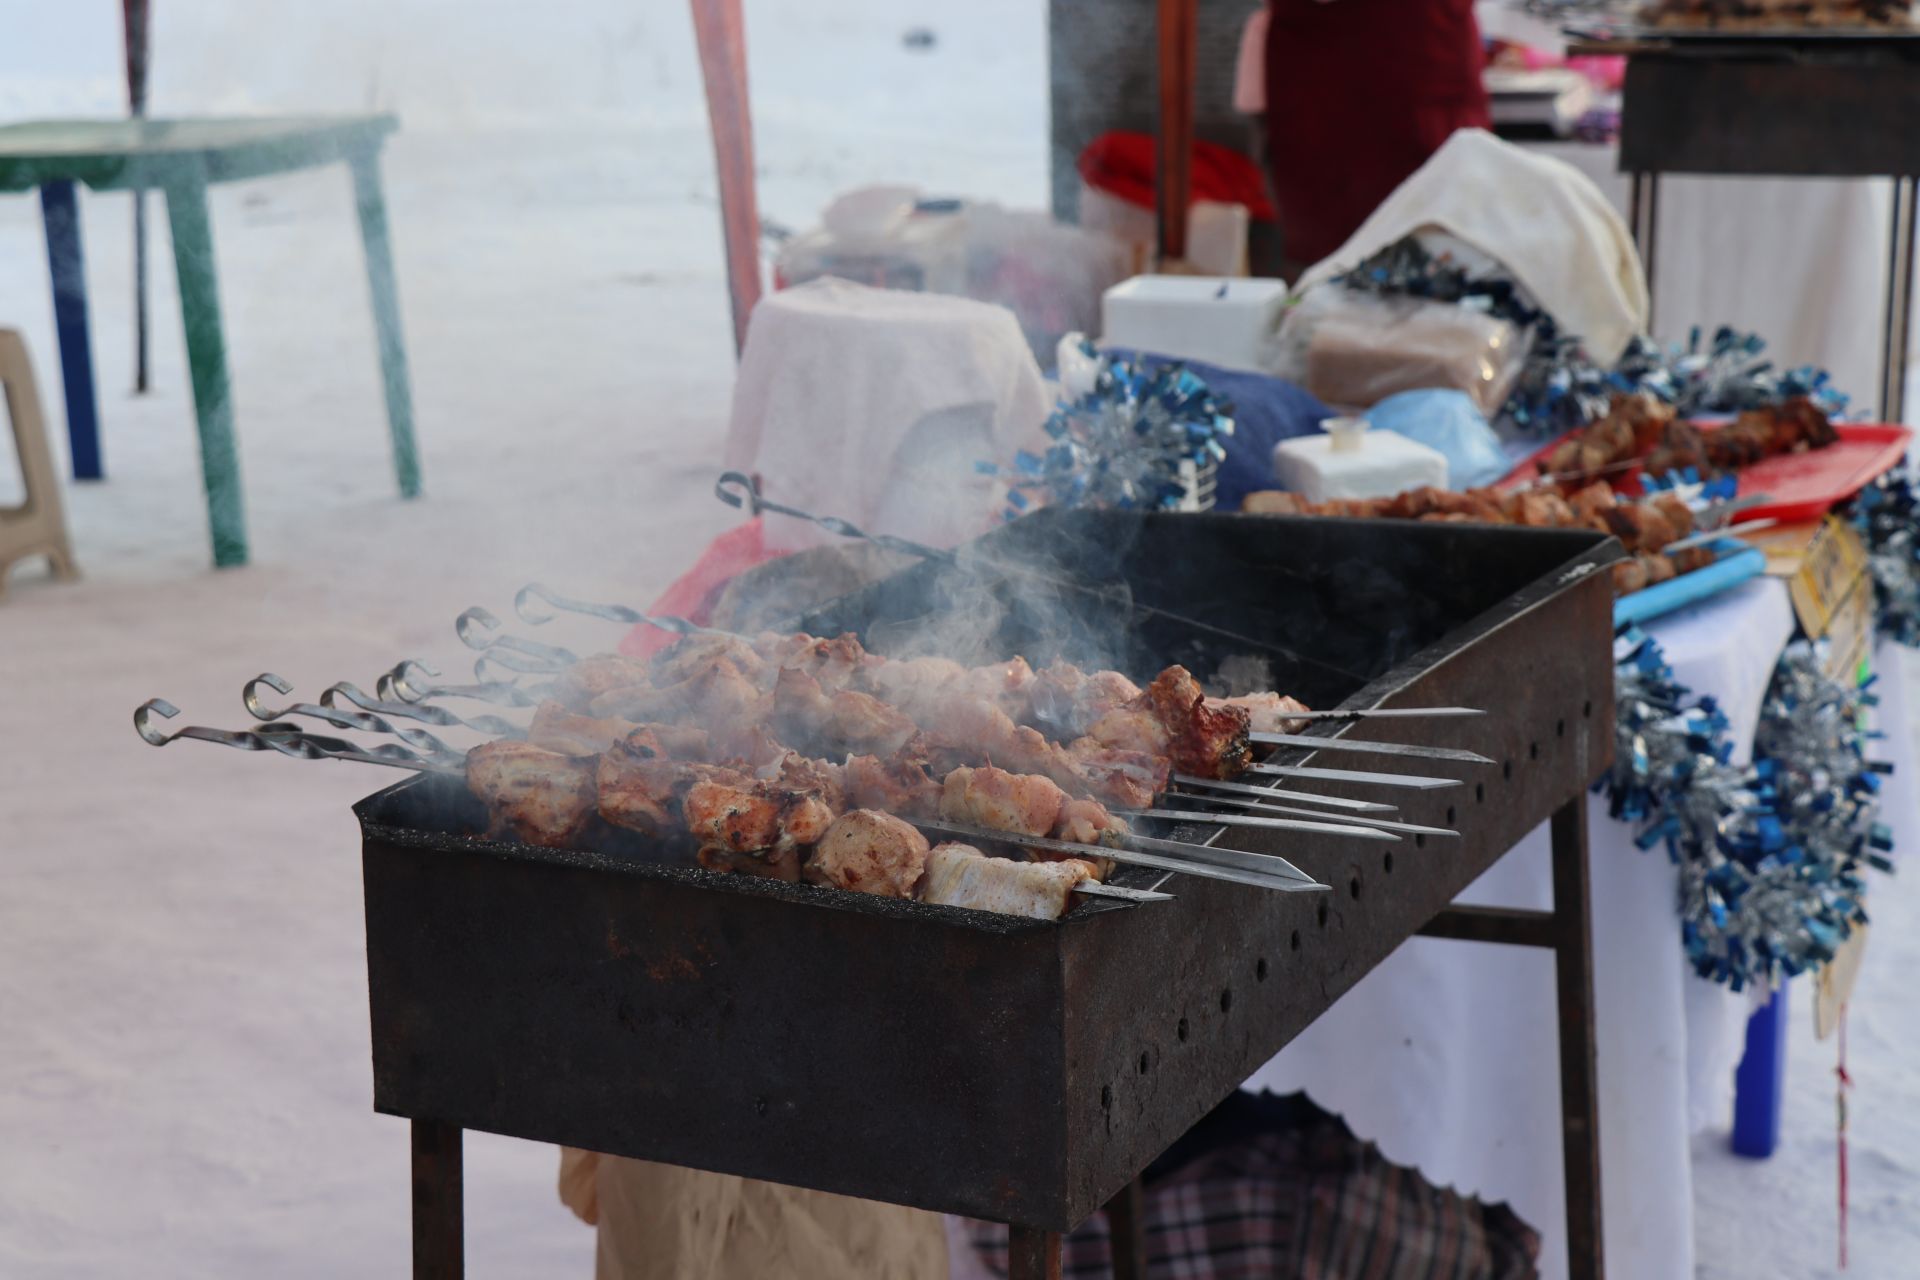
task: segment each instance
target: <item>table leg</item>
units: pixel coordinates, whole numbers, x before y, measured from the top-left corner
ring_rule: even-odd
[[[377,150],[370,147],[356,152],[349,158],[357,205],[377,338],[397,481],[403,497],[416,497],[420,491],[420,476],[414,432],[410,384]]]
[[[62,368],[73,477],[77,480],[103,479],[104,473],[99,440],[97,404],[88,322],[81,231],[75,184],[68,180],[44,182],[40,191]]]
[[[1783,982],[1766,1005],[1749,1017],[1744,1052],[1736,1072],[1733,1128],[1730,1145],[1737,1154],[1757,1159],[1771,1158],[1777,1147],[1781,1123],[1786,1063],[1787,985]]]
[[[435,1121],[413,1120],[412,1127],[413,1280],[461,1280],[464,1274],[462,1129]]]
[[[1147,1280],[1147,1257],[1145,1235],[1143,1180],[1137,1176],[1105,1206],[1110,1235],[1111,1270],[1114,1280]]]
[[[1555,811],[1551,820],[1553,893],[1567,1233],[1570,1280],[1600,1280],[1604,1274],[1600,1166],[1597,1118],[1597,1079],[1587,834],[1587,802],[1584,792]]]
[[[1883,379],[1880,402],[1881,421],[1895,424],[1903,420],[1909,343],[1916,226],[1916,179],[1896,176],[1893,180],[1893,195],[1885,319],[1883,329]]]
[[[1658,174],[1637,172],[1631,175],[1629,228],[1642,261],[1648,296],[1647,333],[1653,333],[1655,318],[1657,234],[1658,226]]]
[[[215,567],[243,566],[248,559],[243,500],[204,177],[198,174],[181,174],[167,183],[166,194],[200,442],[203,480],[207,497]]]
[[[1009,1280],[1061,1280],[1061,1239],[1059,1234],[1013,1224],[1010,1228]]]

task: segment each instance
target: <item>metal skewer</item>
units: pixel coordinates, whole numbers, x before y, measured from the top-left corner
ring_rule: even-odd
[[[419,703],[433,697],[455,697],[485,701],[502,706],[520,708],[537,706],[547,686],[522,687],[504,682],[486,682],[470,685],[445,685],[423,682],[438,679],[439,670],[417,660],[404,659],[376,681],[376,690],[382,699],[410,703]]]
[[[1323,890],[1328,889],[1282,858],[1129,835],[1129,849],[1089,845],[987,829],[935,819],[914,818],[913,825],[922,829],[982,842],[1014,845],[1087,858],[1108,858],[1116,862],[1193,875],[1283,891]]]
[[[1165,798],[1169,800],[1181,800],[1208,806],[1223,805],[1260,813],[1313,815],[1320,811],[1282,805],[1266,805],[1255,801],[1222,796],[1198,796],[1170,791]],[[1378,828],[1385,831],[1452,836],[1458,836],[1458,832],[1448,828],[1429,826],[1393,820],[1358,817],[1342,818],[1345,824]],[[1141,816],[1191,821],[1204,816],[1207,820],[1228,823],[1239,815],[1220,814],[1209,810],[1192,811],[1158,809],[1127,809],[1113,811],[1127,817]]]
[[[1279,714],[1282,720],[1299,720],[1334,721],[1379,718],[1441,718],[1481,716],[1487,714],[1481,709],[1461,707],[1427,707],[1423,708],[1378,708],[1343,710],[1303,711],[1291,711]]]
[[[1157,890],[1132,888],[1089,880],[1073,887],[1073,892],[1089,896],[1108,898],[1137,903],[1157,902],[1174,900],[1174,895]]]
[[[250,714],[262,722],[282,721],[291,716],[303,716],[318,719],[337,728],[392,735],[429,758],[450,763],[462,760],[465,754],[427,731],[399,726],[376,714],[338,710],[329,706],[301,702],[279,710],[263,707],[257,688],[263,684],[283,695],[292,693],[292,685],[274,673],[262,673],[243,685],[243,703]]]
[[[1778,522],[1777,518],[1768,517],[1743,522],[1715,529],[1704,530],[1666,545],[1661,550],[1668,554],[1715,542],[1722,538],[1735,536],[1775,526]]]
[[[1381,813],[1397,811],[1397,805],[1350,799],[1205,778],[1194,775],[1175,773],[1170,780],[1189,787],[1276,798],[1355,812]]]
[[[1424,790],[1461,785],[1461,780],[1451,778],[1289,765],[1254,764],[1246,766],[1246,770],[1256,774],[1376,785]]]
[[[625,606],[582,601],[562,596],[540,583],[528,583],[514,597],[514,608],[519,617],[530,625],[539,626],[555,620],[557,613],[541,611],[530,602],[537,599],[557,610],[628,624],[646,624],[680,635],[704,634],[729,635],[733,633],[704,626],[673,615],[649,615]]]
[[[164,746],[183,737],[249,751],[270,751],[298,759],[339,759],[426,772],[464,775],[462,766],[430,760],[394,743],[365,747],[346,740],[307,733],[290,724],[278,722],[264,725],[254,731],[231,731],[190,725],[167,734],[152,723],[153,716],[171,719],[179,714],[177,706],[157,697],[138,706],[133,717],[134,726],[142,738],[154,746]]]
[[[547,674],[556,673],[578,662],[578,656],[563,647],[549,645],[506,634],[501,620],[483,607],[474,606],[461,613],[455,621],[456,634],[463,644],[482,653],[482,662],[492,662],[515,672]],[[477,663],[476,674],[482,670]]]
[[[486,715],[464,718],[442,708],[428,703],[375,698],[351,683],[342,681],[321,692],[319,701],[322,707],[333,708],[337,699],[344,699],[364,711],[378,715],[402,717],[444,727],[458,727],[501,738],[524,739],[528,730],[501,717]]]
[[[1348,822],[1311,821],[1280,817],[1252,819],[1240,814],[1223,814],[1153,808],[1155,809],[1113,811],[1127,815],[1167,819],[1190,823],[1205,822],[1220,825],[1243,825],[1367,839],[1398,840],[1390,829],[1401,824],[1362,819]],[[1300,809],[1276,810],[1272,812],[1306,813],[1318,817],[1330,816],[1316,811]]]
[[[1464,749],[1354,740],[1347,738],[1257,732],[1249,735],[1252,741],[1268,744],[1342,751],[1360,752],[1486,764],[1496,763],[1492,759]]]

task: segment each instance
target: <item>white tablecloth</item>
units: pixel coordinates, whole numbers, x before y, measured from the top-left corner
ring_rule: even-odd
[[[1550,1280],[1566,1274],[1553,965],[1544,951],[1417,938],[1404,945],[1246,1084],[1279,1092],[1303,1089],[1396,1162],[1417,1166],[1430,1179],[1512,1207],[1543,1234],[1542,1274]],[[1689,1139],[1701,1126],[1728,1123],[1733,1071],[1741,1051],[1749,1000],[1692,976],[1680,947],[1674,870],[1662,851],[1641,852],[1596,796],[1590,822],[1605,1243],[1610,1273],[1640,1280],[1692,1280],[1694,1267]],[[1767,682],[1793,624],[1784,584],[1764,579],[1650,625],[1682,683],[1721,699],[1736,743],[1750,744]],[[1551,906],[1547,832],[1536,830],[1462,895],[1461,902],[1535,908]],[[1904,651],[1882,647],[1885,753],[1909,777],[1912,753],[1902,701]],[[1888,814],[1907,848],[1920,826],[1907,810]]]
[[[1721,323],[1758,334],[1768,342],[1767,355],[1783,368],[1812,364],[1828,369],[1859,412],[1877,413],[1881,372],[1881,340],[1890,231],[1891,182],[1881,179],[1817,180],[1664,176],[1659,182],[1660,204],[1655,260],[1654,329],[1663,341],[1685,341],[1691,326],[1702,325],[1707,336]],[[1548,144],[1540,149],[1573,163],[1595,181],[1624,215],[1629,205],[1629,178],[1619,173],[1616,145]]]

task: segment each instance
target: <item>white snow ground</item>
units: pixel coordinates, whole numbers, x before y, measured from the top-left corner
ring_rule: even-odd
[[[295,8],[187,0],[157,7],[155,111],[395,108],[406,124],[385,165],[428,491],[419,503],[395,499],[353,215],[343,173],[326,171],[220,189],[213,210],[255,563],[212,573],[163,219],[155,219],[155,394],[130,398],[129,217],[125,198],[83,198],[109,481],[67,491],[84,582],[66,587],[17,571],[0,619],[0,1277],[401,1275],[407,1255],[406,1126],[371,1112],[357,836],[347,805],[388,779],[381,771],[136,741],[127,718],[140,699],[164,693],[194,722],[241,726],[240,683],[274,669],[308,697],[339,677],[365,681],[404,654],[462,664],[448,622],[469,603],[504,607],[514,586],[535,576],[582,595],[643,603],[732,518],[706,494],[724,427],[732,363],[707,136],[684,4],[600,0],[553,7],[356,0]],[[763,205],[768,217],[803,224],[831,192],[864,180],[900,180],[1033,206],[1045,196],[1045,32],[1039,0],[978,0],[964,7],[863,0],[748,4]],[[1920,958],[1911,892],[1896,882],[1879,895],[1878,927],[1854,1018],[1854,1272],[1871,1278],[1910,1274],[1920,1216],[1920,1028],[1901,978]],[[1830,1052],[1804,1033],[1804,1000],[1797,1010],[1784,1152],[1763,1166],[1724,1157],[1722,1134],[1699,1141],[1701,1275],[1758,1280],[1827,1274],[1832,1234]],[[469,1261],[475,1277],[586,1276],[592,1240],[554,1201],[550,1148],[473,1134],[467,1139]],[[115,109],[115,7],[0,0],[0,119]],[[28,332],[51,420],[64,422],[36,206],[0,199],[0,322]],[[931,53],[903,50],[899,33],[922,22],[940,35]],[[0,496],[18,482],[0,461]]]

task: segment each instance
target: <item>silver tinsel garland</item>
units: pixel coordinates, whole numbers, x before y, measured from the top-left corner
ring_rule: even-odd
[[[1683,943],[1696,972],[1739,989],[1751,982],[1767,984],[1826,963],[1857,922],[1864,922],[1862,873],[1868,866],[1888,870],[1889,832],[1876,821],[1880,768],[1866,760],[1860,711],[1875,700],[1867,687],[1831,680],[1822,672],[1823,646],[1798,640],[1783,653],[1764,705],[1750,766],[1734,766],[1726,719],[1711,698],[1696,698],[1677,681],[1655,642],[1636,631],[1621,638],[1616,683],[1616,762],[1606,785],[1611,814],[1634,825],[1641,848],[1663,845],[1679,869]]]

